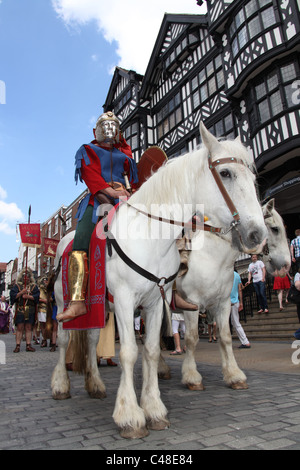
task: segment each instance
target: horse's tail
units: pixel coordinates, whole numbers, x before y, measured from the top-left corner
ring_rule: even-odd
[[[72,330],[72,338],[73,360],[73,371],[79,374],[85,374],[87,368],[88,346],[87,330],[82,331]]]

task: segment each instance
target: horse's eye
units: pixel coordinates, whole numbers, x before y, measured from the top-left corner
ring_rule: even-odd
[[[273,227],[271,227],[272,232],[277,235],[279,232],[279,228],[275,226]]]
[[[223,178],[230,178],[231,176],[230,172],[227,170],[223,170],[220,172],[220,176]]]

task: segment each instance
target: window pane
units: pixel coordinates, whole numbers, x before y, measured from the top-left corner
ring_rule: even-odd
[[[296,89],[292,88],[291,84],[286,86],[285,85],[284,89],[286,100],[288,107],[292,107],[296,105],[298,100],[298,93],[296,99],[294,98],[293,100],[293,96],[295,96],[295,90]]]
[[[223,70],[220,70],[217,74],[217,80],[218,88],[220,88],[224,85],[225,81],[224,78],[224,74]]]
[[[237,38],[236,38],[233,40],[232,47],[233,56],[236,56],[239,50],[238,45]]]
[[[216,84],[215,79],[213,76],[208,82],[209,94],[211,95],[216,92]]]
[[[207,89],[207,85],[205,83],[202,87],[201,85],[200,92],[201,102],[205,101],[208,97]]]
[[[267,28],[275,24],[276,20],[275,19],[275,15],[273,7],[270,7],[262,12],[262,19],[264,28]]]
[[[274,72],[267,77],[267,83],[269,92],[278,86],[278,77],[276,72]]]
[[[235,19],[237,28],[242,25],[245,21],[244,11],[242,10],[236,15]]]
[[[180,109],[179,107],[176,111],[176,124],[178,124],[182,119],[181,107]]]
[[[163,131],[165,135],[169,130],[169,122],[168,118],[164,120],[163,125]]]
[[[296,78],[296,74],[295,65],[293,64],[289,64],[289,65],[281,67],[281,73],[283,81],[286,82],[292,79],[294,79]]]
[[[222,120],[218,122],[217,122],[215,126],[215,130],[216,134],[214,134],[218,137],[220,137],[224,135],[224,131],[223,122]]]
[[[259,108],[259,112],[260,120],[261,122],[265,122],[266,120],[270,119],[270,112],[268,102],[266,98],[265,100],[260,103],[258,107]]]
[[[178,93],[176,94],[174,100],[175,98],[175,107],[179,105],[180,103],[180,93]]]
[[[200,101],[199,92],[198,91],[194,93],[193,96],[193,105],[195,109],[198,105],[199,107]]]
[[[212,60],[206,67],[207,77],[211,75],[214,71],[214,68]]]
[[[246,26],[244,26],[240,32],[238,34],[239,44],[241,49],[247,42],[247,38],[248,40]]]
[[[200,84],[204,82],[202,81],[205,81],[206,77],[205,70],[201,70],[199,74],[199,82]]]
[[[259,0],[259,6],[262,7],[272,2],[272,0]]]
[[[277,92],[273,93],[270,98],[271,106],[273,114],[277,114],[281,112],[283,110],[283,106],[280,93],[278,90]]]
[[[249,22],[249,30],[250,38],[252,38],[261,32],[260,22],[258,16],[256,16],[250,21]]]
[[[170,116],[169,120],[170,122],[170,128],[171,130],[174,126],[175,128],[175,113],[172,113]]]
[[[164,126],[160,125],[158,127],[158,139],[162,138],[163,134],[163,127]]]
[[[196,75],[192,81],[192,91],[194,91],[198,86],[198,79]]]
[[[266,95],[266,88],[265,83],[261,83],[263,84],[260,84],[255,87],[256,95],[257,99],[259,99]]]
[[[246,4],[245,9],[247,18],[257,11],[256,0],[251,0],[250,2]]]
[[[227,132],[231,129],[232,129],[233,126],[232,117],[230,113],[229,115],[225,117],[224,121],[225,127],[226,132]]]

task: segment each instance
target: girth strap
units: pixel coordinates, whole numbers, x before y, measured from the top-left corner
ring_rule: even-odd
[[[164,277],[160,278],[151,273],[138,265],[127,256],[124,252],[119,245],[111,232],[107,229],[107,238],[108,250],[110,251],[109,245],[112,245],[117,253],[124,262],[131,268],[139,274],[151,281],[155,282],[160,289],[161,294],[163,299],[165,298],[164,293],[164,286],[169,283],[173,281],[177,277],[178,271],[168,278]]]

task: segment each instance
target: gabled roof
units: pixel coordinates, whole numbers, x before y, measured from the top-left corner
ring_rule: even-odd
[[[194,24],[202,24],[206,27],[208,24],[207,15],[176,14],[171,14],[165,13],[154,47],[153,51],[148,64],[141,89],[141,98],[147,99],[150,91],[159,78],[160,72],[160,68],[158,71],[159,63],[158,57],[159,58],[163,50],[166,39],[169,29],[172,24],[185,25],[187,27]],[[170,47],[176,40],[176,36],[169,45]]]
[[[128,79],[129,80],[133,79],[134,80],[142,80],[143,76],[131,70],[127,70],[118,66],[115,69],[112,81],[107,95],[106,100],[103,106],[105,112],[110,110],[109,107],[113,100],[114,94],[119,82],[120,77],[123,77]]]

